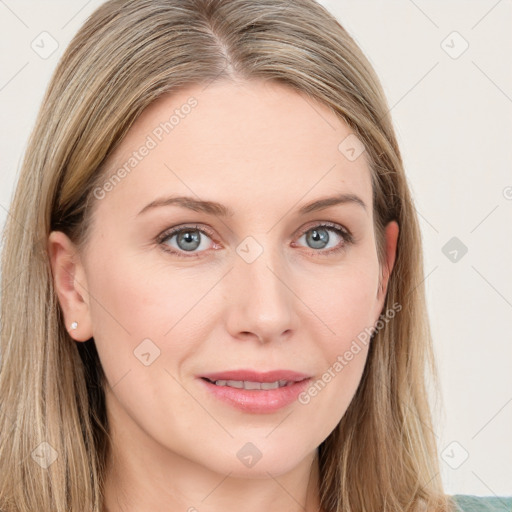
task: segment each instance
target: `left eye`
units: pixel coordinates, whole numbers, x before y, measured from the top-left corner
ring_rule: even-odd
[[[305,239],[310,248],[325,250],[324,252],[329,253],[343,248],[343,246],[351,241],[350,235],[342,229],[333,225],[317,225],[307,230],[298,240]],[[328,232],[335,233],[336,236],[331,240],[331,237]],[[336,238],[340,238],[342,242],[341,248],[340,245],[340,241],[336,242]]]

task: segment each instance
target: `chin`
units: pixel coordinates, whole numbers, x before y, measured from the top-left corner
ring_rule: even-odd
[[[241,446],[233,452],[229,452],[227,457],[224,456],[224,460],[219,472],[227,474],[234,478],[245,478],[268,479],[270,475],[275,477],[290,472],[300,464],[302,460],[298,455],[300,451],[295,447],[289,447],[289,449],[284,449],[282,445],[274,445],[267,440],[261,442],[255,441],[256,442],[247,441],[243,443],[236,443]]]

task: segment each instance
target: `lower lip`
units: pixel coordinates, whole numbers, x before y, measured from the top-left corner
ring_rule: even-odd
[[[207,390],[214,394],[217,398],[245,412],[254,413],[271,413],[289,405],[296,400],[299,394],[307,388],[311,379],[309,378],[295,383],[291,385],[269,390],[250,390],[242,389],[226,386],[218,386],[200,377],[200,380]]]

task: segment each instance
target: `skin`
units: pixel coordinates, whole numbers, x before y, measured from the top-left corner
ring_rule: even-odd
[[[194,86],[159,99],[144,111],[108,160],[110,174],[123,165],[154,129],[193,95],[199,104],[94,207],[92,236],[82,254],[62,232],[52,232],[48,241],[56,289],[68,329],[74,320],[79,326],[69,333],[77,343],[93,337],[107,378],[106,401],[115,455],[107,473],[106,504],[108,511],[224,511],[314,511],[319,510],[317,448],[340,422],[360,382],[369,349],[367,344],[307,405],[296,402],[276,412],[263,414],[246,413],[220,401],[204,389],[197,374],[239,368],[297,370],[318,380],[364,329],[374,325],[382,311],[389,274],[394,265],[398,228],[394,221],[386,227],[386,265],[379,267],[373,223],[371,176],[365,154],[351,162],[337,148],[351,130],[327,108],[280,84],[253,82],[217,82],[206,87]],[[233,209],[234,215],[226,218],[173,205],[137,213],[150,202],[172,194],[217,201]],[[171,227],[192,225],[211,229],[212,236],[194,232],[202,241],[192,258],[175,236],[159,243],[154,239]],[[298,209],[306,203],[341,192],[357,194],[367,207],[349,202],[299,216]],[[314,244],[312,228],[329,221],[345,228],[354,236],[354,243],[345,245],[342,237],[329,229],[321,231],[330,238],[326,249]],[[253,237],[264,251],[250,264],[235,249],[248,237]],[[147,337],[161,352],[147,367],[133,353]],[[236,454],[249,441],[263,454],[253,467],[243,465]],[[165,251],[164,246],[186,255],[182,258]],[[326,251],[338,245],[343,250],[326,255]]]

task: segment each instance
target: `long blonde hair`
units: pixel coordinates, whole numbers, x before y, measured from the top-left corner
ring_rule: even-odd
[[[74,343],[65,328],[54,288],[47,246],[49,232],[61,229],[80,247],[84,247],[89,229],[94,188],[104,179],[102,165],[144,109],[163,93],[170,93],[191,84],[206,84],[221,79],[265,79],[285,84],[328,107],[348,124],[365,146],[371,169],[378,255],[381,265],[385,264],[383,226],[395,219],[400,227],[395,266],[390,278],[383,312],[400,303],[402,311],[375,333],[359,388],[341,422],[319,447],[320,495],[324,512],[451,510],[451,500],[443,491],[425,380],[428,371],[438,390],[437,377],[424,295],[422,247],[418,223],[384,94],[372,67],[352,38],[327,10],[312,0],[110,0],[98,8],[79,30],[62,57],[48,87],[25,154],[4,234],[2,273],[0,399],[0,509],[4,512],[33,512],[102,511],[105,468],[110,446],[103,391],[105,380],[92,339],[85,343]],[[40,454],[57,459],[46,468],[34,462]]]

